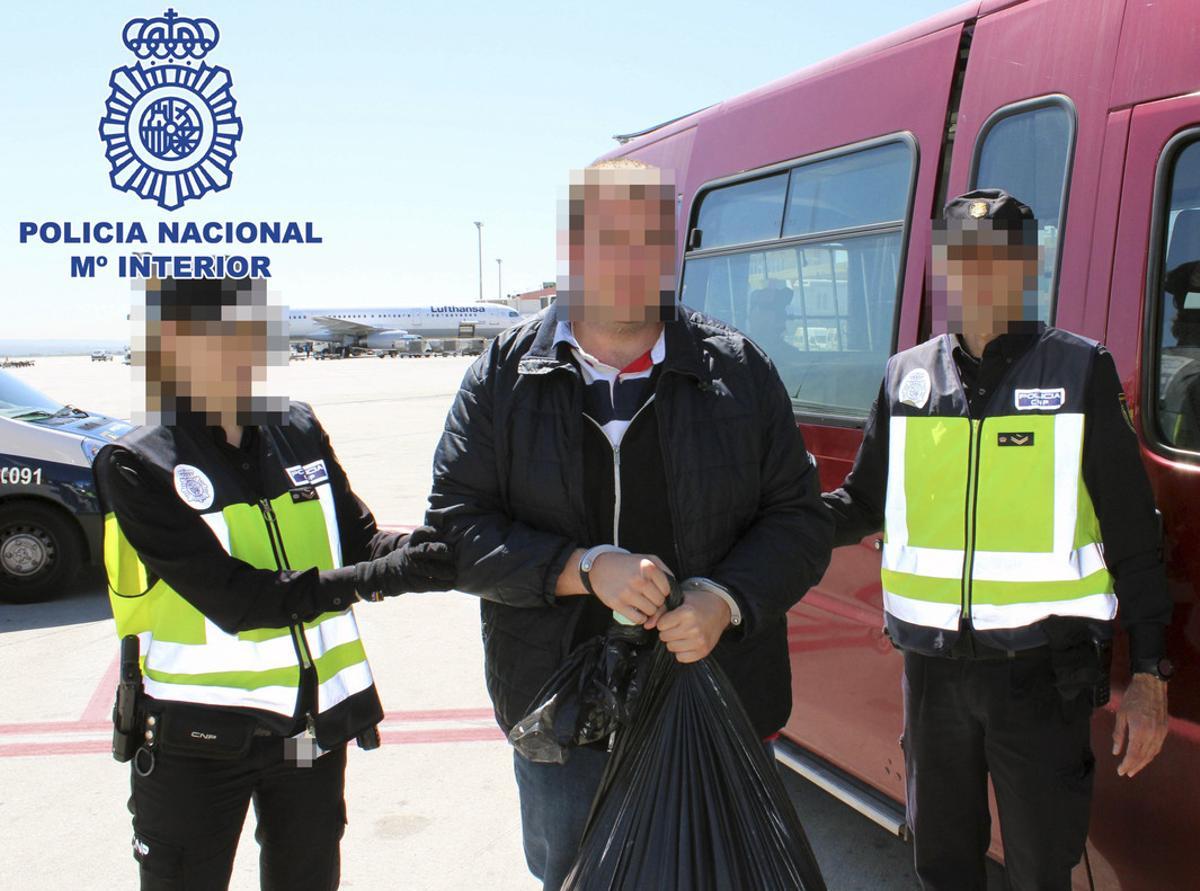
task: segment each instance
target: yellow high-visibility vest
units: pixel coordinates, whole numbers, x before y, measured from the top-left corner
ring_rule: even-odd
[[[891,412],[882,568],[884,603],[893,636],[933,642],[918,649],[945,650],[964,619],[986,641],[990,636],[1001,645],[1022,649],[1022,631],[1051,616],[1073,616],[1105,623],[1117,615],[1112,578],[1105,565],[1099,524],[1082,474],[1085,422],[1083,399],[1095,343],[1048,328],[1029,351],[1012,365],[981,418],[971,419],[952,355],[954,341],[946,334],[892,358],[885,386]]]
[[[353,611],[349,608],[285,627],[256,629],[230,634],[218,627],[176,590],[148,570],[122,532],[117,515],[110,509],[105,517],[104,560],[118,636],[139,636],[144,690],[155,699],[250,710],[289,720],[296,715],[301,669],[311,667],[316,671],[316,723],[355,695],[370,690],[372,716],[378,709],[372,676]],[[118,444],[133,451],[150,470],[174,481],[182,499],[198,512],[211,534],[229,555],[259,569],[333,569],[342,565],[341,545],[330,483],[321,458],[314,458],[301,428],[283,433],[308,461],[286,471],[309,471],[301,486],[288,488],[271,498],[240,502],[220,466],[189,453],[197,444],[165,427],[135,432]],[[337,726],[375,723],[338,718]]]

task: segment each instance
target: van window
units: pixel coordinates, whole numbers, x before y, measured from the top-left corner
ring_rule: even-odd
[[[800,414],[858,424],[866,416],[877,392],[887,358],[892,349],[916,146],[908,137],[857,148],[789,169],[787,219],[771,243],[742,248],[713,248],[705,230],[700,247],[685,255],[682,302],[728,322],[753,338],[772,358]],[[725,218],[735,219],[742,205],[751,217],[761,210],[757,195],[737,191],[746,184],[735,184],[702,193],[696,218],[703,221],[709,202],[717,201]]]
[[[1066,97],[1051,97],[1033,102],[1023,102],[995,113],[983,126],[976,147],[970,188],[1001,188],[1032,208],[1039,226],[1038,236],[1042,254],[1039,282],[1039,319],[1049,322],[1052,316],[1060,249],[1060,239],[1074,136],[1074,112]]]
[[[1155,305],[1151,310],[1157,322],[1153,330],[1157,342],[1153,353],[1157,358],[1154,380],[1153,412],[1158,435],[1165,444],[1178,449],[1200,452],[1200,133],[1196,133],[1169,157],[1165,170],[1168,186],[1159,213],[1159,241],[1155,247],[1159,261],[1150,298]]]
[[[711,192],[701,207],[695,228],[700,229],[701,247],[706,249],[778,238],[782,222],[788,175],[784,173],[726,187]]]
[[[904,220],[908,195],[906,186],[911,166],[911,151],[903,143],[893,143],[873,149],[847,154],[793,169],[783,234],[787,236],[842,229]]]

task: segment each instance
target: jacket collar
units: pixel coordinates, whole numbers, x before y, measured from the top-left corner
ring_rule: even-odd
[[[705,335],[691,320],[692,312],[687,306],[679,305],[676,319],[664,322],[664,338],[666,353],[662,366],[664,372],[678,372],[696,379],[703,384],[711,382],[704,363],[700,344]],[[556,346],[555,337],[559,320],[558,303],[553,303],[545,310],[538,320],[538,326],[531,345],[518,362],[518,373],[528,375],[542,374],[561,369],[577,372],[569,354],[569,347],[561,343]]]
[[[1040,321],[1015,325],[1013,329],[996,337],[987,344],[984,351],[984,357],[974,357],[965,347],[960,336],[956,334],[948,334],[951,353],[955,355],[961,354],[975,361],[995,354],[1014,359],[1018,358],[1030,349],[1045,333],[1048,325]]]

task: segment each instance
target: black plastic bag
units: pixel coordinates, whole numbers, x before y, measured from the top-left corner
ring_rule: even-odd
[[[641,627],[613,624],[604,635],[599,635],[577,647],[537,694],[533,710],[513,727],[508,738],[519,753],[530,761],[565,764],[571,747],[599,742],[608,738],[621,724],[629,723],[657,637]]]
[[[660,643],[653,651],[638,709],[629,725],[617,733],[615,745],[592,808],[581,850],[561,891],[824,891],[825,885],[809,843],[774,764],[722,670],[711,658],[683,666]]]

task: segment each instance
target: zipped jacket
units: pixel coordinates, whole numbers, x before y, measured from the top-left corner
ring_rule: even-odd
[[[729,670],[756,727],[764,736],[781,728],[790,714],[791,692],[786,613],[823,574],[829,559],[833,523],[820,502],[817,472],[795,424],[790,398],[767,356],[745,336],[715,320],[681,306],[678,320],[665,323],[666,356],[655,384],[653,405],[663,469],[661,483],[671,521],[677,577],[708,576],[733,591],[744,617],[741,626],[727,631],[715,655]],[[436,453],[428,522],[456,547],[458,588],[480,596],[487,681],[500,725],[507,730],[526,713],[537,692],[569,652],[589,597],[555,597],[556,582],[575,548],[595,545],[596,514],[613,517],[613,505],[589,505],[583,464],[585,451],[582,381],[565,345],[555,350],[556,305],[501,335],[465,374]]]

